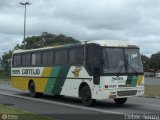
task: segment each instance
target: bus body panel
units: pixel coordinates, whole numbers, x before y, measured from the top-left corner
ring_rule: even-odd
[[[83,48],[83,57],[81,61],[78,65],[73,64],[69,64],[69,57],[67,59],[67,64],[63,65],[56,64],[55,61],[56,57],[55,56],[55,52],[59,50],[63,50],[68,52],[67,55],[69,56],[69,51],[77,47],[77,45],[72,47],[68,46],[53,48],[55,47],[44,48],[29,50],[18,50],[13,53],[13,58],[17,55],[21,55],[21,59],[23,54],[29,53],[31,58],[31,54],[38,52],[41,54],[41,62],[42,60],[42,53],[48,51],[54,51],[54,56],[53,54],[54,61],[52,65],[46,65],[42,64],[38,66],[31,64],[33,59],[29,58],[31,63],[28,67],[24,66],[17,66],[12,63],[11,74],[11,81],[12,87],[26,91],[29,90],[29,84],[32,80],[34,82],[36,91],[37,92],[53,95],[64,95],[68,96],[79,97],[81,84],[84,83],[89,86],[91,93],[93,99],[104,100],[110,98],[122,98],[134,96],[142,96],[144,92],[144,80],[143,71],[137,72],[135,68],[138,70],[138,66],[133,66],[129,63],[125,63],[126,61],[126,55],[128,58],[132,55],[133,58],[139,55],[137,51],[134,55],[132,49],[139,49],[137,46],[128,44],[124,42],[108,41],[101,42],[95,43],[97,45],[89,44],[85,45],[84,43],[80,45],[81,49]],[[116,57],[116,59],[108,59],[107,55],[111,50],[110,57],[114,57],[120,53],[118,53],[114,56],[112,56],[112,53],[115,48],[118,50],[113,52],[115,53],[121,49],[123,56],[118,56],[124,61],[118,61],[120,58]],[[107,63],[109,60],[114,63],[109,67],[107,65]],[[112,71],[106,71],[113,67],[115,67],[113,74]],[[100,63],[102,59],[107,61]],[[104,66],[97,68],[101,64]],[[115,68],[120,65],[120,69]],[[112,49],[106,49],[104,48],[108,48],[114,48]],[[103,67],[107,67],[104,69],[100,69]],[[99,71],[96,75],[95,71]],[[100,50],[104,49],[102,53]],[[106,54],[104,58],[103,53]],[[73,54],[75,51],[70,52]],[[106,66],[103,65],[105,62]],[[114,62],[117,62],[115,65]],[[86,57],[90,56],[90,58]]]
[[[85,83],[90,87],[93,99],[97,99],[101,100],[110,98],[110,94],[114,92],[113,96],[116,95],[115,97],[117,98],[133,96],[134,95],[138,96],[143,95],[144,88],[141,86],[137,86],[143,84],[144,79],[142,75],[122,76],[101,76],[100,79],[100,84],[98,85],[94,85],[93,81],[93,77],[89,75],[83,66],[73,66],[71,67],[40,67],[18,68],[14,68],[12,69],[12,82],[11,82],[13,87],[16,88],[27,91],[28,89],[29,82],[32,80],[35,84],[36,90],[37,92],[41,92],[46,94],[50,94],[54,95],[54,94],[71,96],[75,97],[79,97],[79,88],[82,83]],[[118,96],[117,93],[119,91],[131,91],[133,90],[137,90],[136,94],[127,95],[123,96]],[[13,71],[20,71],[16,74],[13,74],[14,72]],[[34,72],[31,72],[31,70],[34,71]],[[107,88],[104,87],[107,86]]]

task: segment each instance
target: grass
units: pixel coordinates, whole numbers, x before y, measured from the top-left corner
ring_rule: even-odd
[[[152,97],[160,97],[160,85],[145,85],[145,94],[144,92],[145,96]]]
[[[0,84],[1,84],[5,83],[10,84],[11,81],[10,78],[0,78]]]
[[[12,107],[1,105],[0,106],[0,117],[5,114],[9,117],[12,117],[12,120],[14,116],[16,120],[54,120],[51,118],[39,115],[34,114],[29,112],[23,111],[23,110]]]
[[[6,81],[10,81],[10,78],[0,78],[0,81],[5,82]]]
[[[0,78],[2,79],[6,79],[10,78],[10,73],[6,73],[5,71],[0,71]]]

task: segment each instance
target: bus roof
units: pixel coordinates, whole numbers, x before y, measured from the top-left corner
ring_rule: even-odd
[[[89,44],[94,44],[92,43],[97,44],[101,46],[108,47],[133,47],[137,48],[139,47],[135,44],[131,43],[127,41],[117,40],[93,40],[87,41],[83,40],[82,43],[76,43],[72,44],[62,45],[47,47],[40,48],[34,49],[24,50],[22,49],[16,50],[12,53],[30,52],[28,51],[31,51],[44,50],[56,48],[60,48],[73,46],[78,45],[82,45],[86,43]]]
[[[128,42],[129,41],[115,40],[93,40],[91,41],[86,42],[89,43],[93,43],[101,45],[99,46],[103,46],[106,47],[104,46],[108,47],[106,46],[111,47],[138,47],[136,44]]]

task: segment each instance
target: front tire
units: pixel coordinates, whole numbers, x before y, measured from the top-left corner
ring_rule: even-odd
[[[117,98],[113,100],[115,101],[114,102],[117,104],[122,104],[126,103],[127,99],[128,98]]]
[[[82,104],[85,106],[89,107],[94,105],[96,101],[95,99],[92,99],[91,91],[89,87],[90,86],[84,86],[81,91],[81,96]]]

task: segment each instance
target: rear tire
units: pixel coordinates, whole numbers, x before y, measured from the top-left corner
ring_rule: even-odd
[[[81,96],[82,104],[85,106],[89,107],[94,105],[96,101],[95,99],[92,99],[91,91],[89,87],[90,86],[84,86],[81,90]]]
[[[30,96],[34,98],[38,97],[38,92],[37,94],[34,82],[31,82],[29,85],[29,90]]]
[[[117,98],[113,100],[115,101],[114,102],[117,104],[124,104],[127,100],[127,98]]]

